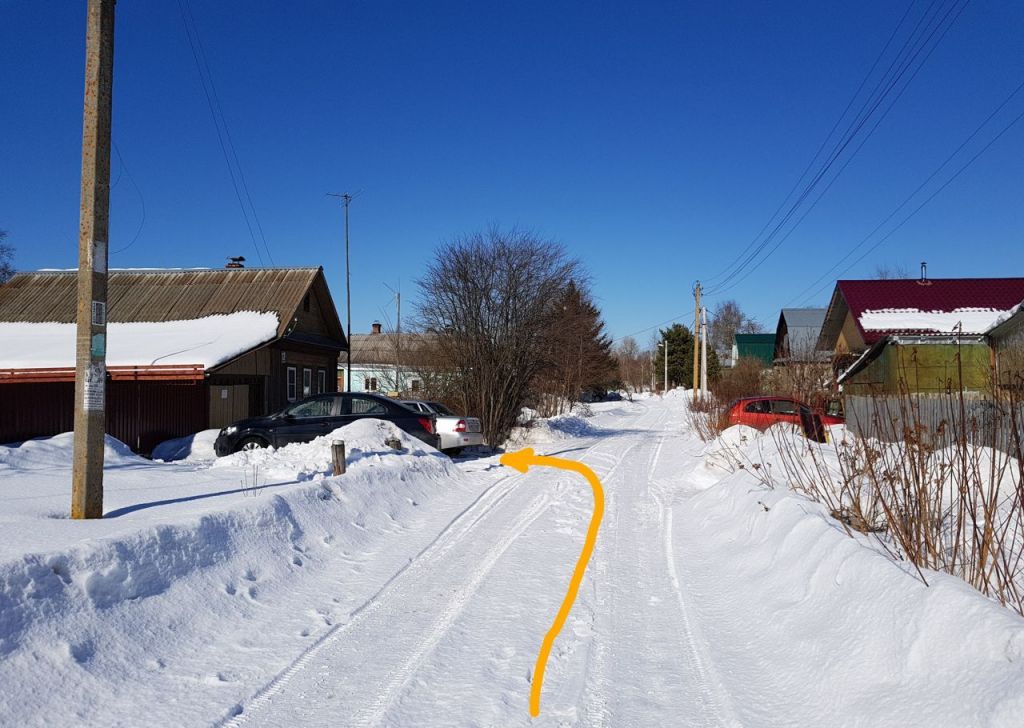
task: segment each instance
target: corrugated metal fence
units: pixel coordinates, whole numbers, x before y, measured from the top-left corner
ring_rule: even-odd
[[[903,440],[908,436],[918,437],[934,447],[944,447],[959,441],[963,435],[971,444],[991,446],[1012,453],[1018,452],[1018,436],[1024,437],[1024,404],[1010,404],[996,401],[977,393],[964,393],[962,402],[959,394],[920,394],[881,396],[847,396],[844,401],[847,426],[855,433],[887,442]]]
[[[183,436],[206,428],[208,421],[208,390],[204,382],[113,381],[107,383],[106,431],[138,452],[147,453],[157,444],[167,439]],[[72,431],[74,426],[74,382],[47,382],[49,383],[0,384],[0,444]]]

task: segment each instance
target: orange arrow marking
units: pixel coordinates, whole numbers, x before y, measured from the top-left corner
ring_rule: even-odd
[[[580,462],[556,457],[536,455],[532,448],[525,448],[516,452],[503,455],[499,462],[525,474],[531,465],[547,466],[576,472],[584,476],[592,487],[594,498],[594,507],[583,548],[574,570],[567,593],[551,627],[544,637],[535,667],[530,693],[529,709],[532,717],[538,717],[540,710],[540,697],[546,665],[554,642],[564,625],[577,595],[586,567],[593,552],[604,509],[604,494],[600,481],[592,470]]]

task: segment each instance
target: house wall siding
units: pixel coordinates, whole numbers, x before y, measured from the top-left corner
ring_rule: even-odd
[[[919,393],[940,393],[959,390],[962,381],[964,390],[971,392],[986,392],[990,389],[991,375],[989,347],[983,344],[902,344],[893,344],[886,347],[877,359],[844,383],[844,391],[850,394],[897,393],[904,391]]]
[[[839,355],[853,353],[858,353],[863,352],[866,348],[863,338],[860,334],[852,314],[848,313],[847,314],[836,342],[835,354]]]

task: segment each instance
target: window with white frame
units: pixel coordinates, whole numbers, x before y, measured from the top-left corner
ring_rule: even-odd
[[[416,392],[420,391],[421,387],[421,381],[417,379],[412,379],[410,382],[410,388],[412,392]]]
[[[364,377],[364,387],[365,391],[377,391],[378,387],[378,382],[376,377]]]
[[[303,397],[309,397],[312,393],[312,370],[309,368],[303,368]]]
[[[287,367],[286,382],[286,394],[288,402],[294,402],[297,398],[297,372],[296,367],[292,366]]]

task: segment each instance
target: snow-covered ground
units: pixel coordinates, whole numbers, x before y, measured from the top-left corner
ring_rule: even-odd
[[[1024,713],[1024,620],[951,577],[929,573],[930,588],[862,537],[851,538],[816,504],[783,488],[766,489],[749,470],[731,471],[726,453],[702,443],[688,428],[683,395],[592,405],[595,417],[547,422],[533,432],[538,452],[582,461],[599,473],[608,499],[596,551],[572,613],[550,656],[538,720],[528,717],[528,696],[536,653],[568,583],[593,506],[588,485],[572,473],[536,467],[524,475],[499,465],[496,456],[454,463],[406,438],[403,453],[382,445],[388,426],[365,421],[343,433],[351,456],[348,474],[333,479],[326,442],[209,461],[200,454],[181,462],[150,463],[112,445],[106,477],[108,518],[95,522],[68,521],[70,440],[64,436],[0,452],[0,725],[511,726],[529,724],[595,726],[1018,726]]]

